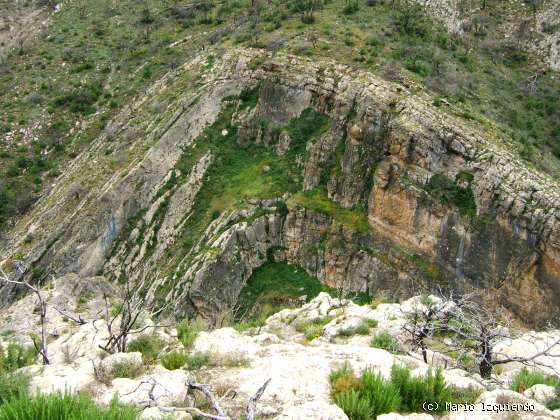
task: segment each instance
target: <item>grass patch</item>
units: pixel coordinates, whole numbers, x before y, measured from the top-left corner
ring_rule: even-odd
[[[34,347],[30,346],[26,347],[16,343],[9,343],[4,350],[0,345],[0,374],[10,373],[20,368],[33,364],[37,357],[37,352]]]
[[[161,363],[166,369],[171,370],[175,370],[180,368],[187,364],[188,360],[188,356],[182,352],[173,351],[165,354],[161,358]]]
[[[328,316],[308,321],[304,321],[298,322],[295,326],[296,331],[304,334],[306,340],[311,341],[321,336],[325,325],[334,319],[333,317]]]
[[[186,319],[181,321],[177,325],[177,337],[182,344],[186,348],[190,348],[194,343],[198,334],[198,327],[193,323]]]
[[[306,301],[313,299],[321,292],[327,292],[331,290],[314,277],[309,275],[303,268],[282,262],[268,262],[256,269],[239,295],[237,314],[246,315],[238,320],[253,321],[265,319],[274,312],[289,306],[299,305],[299,297],[306,296]]]
[[[383,349],[388,351],[391,353],[396,354],[401,352],[401,348],[400,345],[396,339],[386,331],[380,331],[374,336],[370,344],[371,347]]]
[[[301,305],[300,298],[304,296],[307,303],[322,292],[328,293],[333,297],[337,297],[337,290],[324,285],[315,277],[309,275],[303,268],[283,262],[274,262],[270,261],[255,270],[240,293],[236,310],[236,314],[234,327],[239,331],[244,331],[250,328],[262,326],[268,317],[282,309]],[[369,294],[362,292],[349,292],[348,297],[358,304],[369,303],[370,299]]]
[[[22,374],[10,373],[9,374],[0,374],[0,407],[12,400],[22,399],[28,395],[29,382],[30,378]]]
[[[367,335],[370,333],[370,329],[377,327],[378,324],[376,320],[372,319],[364,320],[361,323],[354,327],[349,327],[341,329],[338,333],[338,336],[343,337],[350,337],[356,335]]]
[[[530,370],[525,367],[515,375],[510,386],[511,389],[516,392],[521,393],[533,386],[539,384],[543,384],[555,387],[560,389],[560,378],[548,375],[538,371],[534,371]]]
[[[366,212],[361,209],[346,209],[328,198],[326,191],[322,188],[318,188],[313,190],[297,194],[289,200],[292,202],[326,215],[332,218],[334,222],[341,224],[354,230],[361,233],[370,233],[371,229],[368,222]]]
[[[146,334],[138,337],[130,341],[127,348],[127,352],[140,352],[142,356],[144,362],[150,364],[154,363],[165,346],[165,342],[158,336],[154,334]]]
[[[115,399],[108,408],[103,408],[96,405],[89,396],[80,394],[76,395],[64,394],[53,394],[51,395],[41,395],[31,398],[24,396],[10,400],[0,406],[0,420],[43,420],[47,419],[82,420],[133,420],[137,418],[137,413],[135,409],[131,407],[122,407],[117,404]]]
[[[437,370],[434,374],[430,369],[425,376],[411,377],[409,369],[393,364],[390,380],[370,369],[366,369],[359,378],[355,374],[347,365],[331,372],[330,377],[332,399],[348,416],[350,420],[365,420],[375,418],[379,415],[392,412],[423,412],[422,403],[427,402],[438,403],[440,412],[445,409],[445,403],[473,403],[478,395],[470,391],[462,392],[446,384],[441,370]]]

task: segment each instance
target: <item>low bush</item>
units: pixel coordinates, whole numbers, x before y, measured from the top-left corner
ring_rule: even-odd
[[[347,363],[344,366],[331,372],[329,378],[331,386],[331,396],[335,397],[336,395],[352,390],[361,390],[361,383],[359,379]]]
[[[112,373],[114,378],[130,378],[130,379],[138,377],[143,371],[141,367],[133,363],[127,361],[123,361],[114,364],[112,369]]]
[[[401,397],[400,409],[409,412],[419,412],[423,410],[422,404],[426,402],[436,402],[443,411],[446,402],[455,402],[455,394],[454,389],[446,385],[441,369],[434,374],[430,369],[425,376],[413,377],[408,369],[397,365],[393,365],[391,373],[391,380],[397,389]],[[464,403],[467,401],[460,401]]]
[[[0,405],[0,420],[53,420],[57,419],[64,420],[132,420],[137,418],[137,414],[134,408],[118,406],[116,400],[107,408],[98,407],[87,395],[53,394],[49,395],[39,395],[30,399],[26,394]]]
[[[170,370],[174,370],[178,369],[182,367],[188,362],[188,357],[185,353],[173,351],[166,354],[161,357],[161,363],[166,369]]]
[[[560,379],[556,377],[550,376],[538,371],[532,371],[524,367],[513,379],[510,387],[513,391],[517,392],[522,393],[529,388],[537,384],[543,384],[556,387],[560,387]]]
[[[324,317],[309,321],[303,321],[296,324],[295,327],[296,331],[303,333],[307,341],[311,341],[321,336],[323,331],[323,327],[333,319],[332,317]]]
[[[33,364],[37,356],[36,350],[31,346],[26,347],[15,343],[9,343],[3,351],[0,346],[0,374],[12,372],[20,368]]]
[[[186,366],[188,370],[197,370],[201,368],[210,364],[211,358],[210,353],[202,352],[198,352],[187,356]]]
[[[118,378],[127,378],[132,379],[141,375],[144,371],[143,367],[129,361],[123,360],[110,365],[102,364],[96,367],[95,373],[98,381],[106,385],[110,385],[113,379]]]
[[[412,377],[408,369],[397,365],[393,365],[390,379],[386,379],[380,374],[368,368],[363,373],[359,379],[347,365],[331,372],[330,377],[332,399],[348,416],[350,420],[359,420],[372,419],[382,414],[399,411],[404,412],[423,412],[422,403],[427,402],[437,402],[441,411],[445,408],[445,403],[473,403],[480,393],[471,391],[460,391],[446,384],[441,369],[434,373],[430,370],[425,376]]]
[[[350,337],[356,335],[368,335],[370,332],[370,328],[373,328],[377,326],[377,320],[365,320],[361,322],[361,323],[354,327],[349,327],[341,329],[338,333],[338,336],[345,337]]]
[[[401,350],[400,346],[398,342],[395,338],[385,331],[381,331],[375,335],[370,343],[371,347],[383,349],[388,351],[394,354],[399,353]]]
[[[142,335],[129,342],[127,350],[129,352],[138,352],[142,353],[143,359],[145,363],[154,363],[158,356],[161,352],[165,346],[164,342],[159,336],[155,335],[147,335]]]
[[[187,348],[191,347],[196,339],[198,332],[197,328],[191,323],[186,319],[178,323],[177,328],[176,327],[179,341]]]
[[[28,395],[29,377],[19,374],[12,373],[10,374],[4,374],[0,375],[0,406],[14,399],[19,399],[24,397]]]
[[[397,390],[390,381],[385,380],[381,375],[370,370],[365,370],[359,380],[348,366],[344,366],[343,368],[333,371],[330,376],[332,395],[334,401],[348,416],[350,420],[365,420],[375,418],[380,414],[392,412],[398,409],[400,398]]]

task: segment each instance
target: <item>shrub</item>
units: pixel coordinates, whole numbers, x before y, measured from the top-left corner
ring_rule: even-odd
[[[401,397],[400,409],[409,412],[418,412],[423,410],[422,404],[426,402],[437,402],[440,410],[444,410],[445,406],[445,402],[455,402],[455,396],[454,389],[446,385],[441,369],[438,369],[435,374],[430,369],[425,376],[419,377],[412,377],[408,369],[394,364],[391,371],[391,380],[397,389]]]
[[[377,320],[364,320],[358,325],[354,327],[349,327],[341,329],[338,333],[339,336],[346,337],[350,337],[354,335],[368,335],[370,331],[371,326],[373,325],[373,327],[377,326]]]
[[[367,319],[365,321],[370,328],[376,328],[378,325],[378,321],[375,319]]]
[[[330,376],[331,388],[331,394],[335,403],[340,406],[348,416],[350,420],[363,420],[375,418],[380,414],[387,413],[394,411],[398,408],[400,399],[397,388],[390,382],[386,380],[379,374],[367,369],[362,375],[360,379],[357,378],[352,370],[346,365],[341,368],[332,372]]]
[[[127,378],[132,379],[137,377],[143,373],[144,368],[124,359],[111,365],[105,364],[100,364],[96,367],[95,374],[98,381],[106,385],[110,385],[113,379],[118,378]]]
[[[326,316],[322,318],[315,319],[311,321],[303,321],[296,324],[295,327],[296,331],[304,333],[306,340],[311,341],[321,336],[323,331],[323,327],[334,318]]]
[[[370,368],[363,372],[361,379],[363,389],[362,390],[362,394],[366,400],[368,400],[374,414],[374,416],[395,411],[398,407],[400,402],[400,395],[396,386],[382,377],[381,374],[373,372]]]
[[[188,356],[186,361],[187,369],[192,370],[197,370],[204,366],[206,366],[210,364],[211,357],[209,353],[203,352],[199,352]]]
[[[431,370],[423,377],[411,377],[409,369],[393,364],[390,380],[386,380],[379,374],[370,369],[366,369],[358,379],[350,368],[346,365],[339,369],[332,371],[330,375],[331,395],[335,403],[341,407],[351,420],[372,419],[382,414],[396,411],[415,412],[421,411],[423,402],[436,402],[439,406],[439,410],[443,410],[446,402],[455,403],[473,403],[480,393],[472,390],[461,391],[446,385],[440,369],[434,375]]]
[[[94,104],[97,102],[102,93],[103,89],[101,83],[91,83],[65,93],[55,98],[52,104],[54,107],[63,108],[68,108],[71,112],[85,114],[90,114],[95,112]]]
[[[347,415],[350,420],[367,420],[375,418],[368,401],[361,396],[357,391],[351,389],[351,390],[337,395],[334,397],[334,401]]]
[[[164,348],[165,344],[161,338],[154,334],[150,335],[142,335],[131,341],[128,345],[127,352],[138,352],[142,353],[143,359],[145,363],[153,363],[157,358],[159,354]]]
[[[553,411],[556,410],[560,409],[560,387],[557,387],[556,392],[556,397],[546,403],[546,408]]]
[[[311,341],[315,339],[320,337],[322,335],[323,327],[324,326],[318,325],[311,325],[306,328],[306,329],[304,333],[306,340]]]
[[[186,319],[178,323],[177,328],[177,332],[179,341],[187,348],[191,347],[195,340],[198,334],[197,329]]]
[[[28,395],[29,377],[19,374],[4,374],[0,376],[0,407],[4,404],[14,399],[19,399],[24,397]]]
[[[112,367],[112,374],[113,378],[128,378],[132,379],[138,376],[142,373],[143,369],[139,366],[130,362],[126,361],[115,363]]]
[[[16,343],[10,343],[3,351],[0,347],[0,374],[8,372],[12,372],[18,369],[31,364],[35,361],[37,354],[36,350],[31,346],[25,347]]]
[[[544,373],[536,371],[531,371],[524,367],[521,371],[516,374],[512,381],[510,388],[514,391],[522,393],[529,388],[537,384],[543,384],[558,387],[560,387],[560,379],[550,376],[544,374]]]
[[[455,205],[462,216],[475,216],[477,208],[474,198],[474,195],[469,182],[469,186],[465,187],[459,185],[444,175],[434,174],[425,186],[426,191],[439,200],[444,205]]]
[[[136,411],[130,407],[121,407],[117,405],[116,400],[107,408],[98,407],[87,395],[53,394],[50,395],[42,395],[32,398],[25,396],[21,396],[6,403],[0,406],[0,420],[36,420],[53,419],[84,420],[134,420],[137,416]]]
[[[372,348],[373,347],[383,349],[395,354],[400,352],[400,346],[395,338],[385,331],[381,331],[374,336],[370,344]]]
[[[175,370],[180,368],[186,364],[188,360],[187,355],[183,353],[174,351],[175,352],[170,352],[166,354],[161,357],[161,362],[164,367],[169,370]]]
[[[355,13],[360,10],[359,9],[359,2],[356,0],[346,0],[346,3],[341,12],[345,15],[350,15]]]
[[[349,364],[345,364],[344,366],[331,372],[329,378],[331,386],[331,394],[333,398],[337,395],[352,390],[361,390],[361,383],[359,379],[348,365]]]

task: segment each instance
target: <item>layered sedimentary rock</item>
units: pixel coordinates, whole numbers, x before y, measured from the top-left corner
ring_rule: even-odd
[[[3,253],[6,259],[23,261],[13,275],[29,276],[39,268],[61,274],[77,272],[85,276],[100,274],[123,281],[134,281],[153,298],[173,302],[177,313],[200,312],[208,318],[235,305],[237,296],[254,269],[272,258],[300,265],[328,285],[376,293],[381,290],[401,296],[411,295],[418,287],[459,289],[484,288],[526,322],[539,322],[555,317],[560,293],[560,191],[558,184],[515,158],[507,141],[453,115],[453,109],[433,107],[430,97],[331,62],[313,63],[304,59],[281,55],[270,57],[256,50],[233,50],[210,67],[202,55],[156,84],[140,102],[112,122],[113,137],[103,136],[71,166],[51,192],[13,232]],[[212,147],[198,157],[191,150],[205,140],[205,129],[228,114],[223,136],[228,139],[228,130],[236,130],[236,146],[245,150],[270,150],[300,174],[293,180],[296,190],[263,200],[244,197],[211,219],[200,233],[186,229],[199,215],[197,205],[210,177],[210,169],[221,159]],[[286,127],[308,109],[329,119],[328,127],[302,142]],[[99,156],[108,143],[123,153],[122,163],[104,162]],[[79,200],[67,192],[78,182],[87,183],[87,193]],[[167,108],[163,115],[150,112],[154,103],[166,100]],[[251,100],[238,99],[248,91],[254,92]]]

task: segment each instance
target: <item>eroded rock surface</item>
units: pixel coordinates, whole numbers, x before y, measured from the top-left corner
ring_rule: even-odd
[[[555,303],[560,296],[560,190],[556,182],[528,167],[506,150],[509,143],[445,113],[420,95],[408,93],[402,87],[330,62],[315,63],[283,54],[270,58],[259,50],[238,50],[228,53],[209,70],[203,55],[156,84],[141,101],[112,123],[117,134],[112,143],[129,148],[127,165],[117,170],[103,170],[104,162],[95,161],[95,178],[88,178],[90,192],[78,202],[67,194],[80,175],[88,172],[108,140],[103,136],[69,168],[48,197],[14,230],[3,253],[10,261],[23,254],[23,276],[29,276],[34,268],[52,270],[59,275],[75,271],[86,277],[102,273],[114,279],[131,279],[154,299],[174,301],[178,315],[197,312],[209,318],[231,307],[253,270],[272,257],[299,265],[328,285],[373,293],[382,291],[408,298],[416,281],[426,288],[445,287],[460,291],[482,287],[523,321],[537,324],[554,318],[559,311]],[[200,232],[188,227],[201,215],[196,203],[217,157],[211,148],[184,168],[180,167],[196,144],[204,141],[204,130],[233,108],[233,113],[221,135],[227,138],[229,130],[236,130],[236,144],[241,148],[262,147],[288,159],[299,175],[290,182],[303,191],[260,200],[242,197]],[[204,74],[158,119],[134,120],[131,115],[140,114],[190,72]],[[287,126],[309,109],[328,118],[329,127],[316,138],[306,138],[305,149],[294,142]],[[246,91],[255,96],[247,105],[240,98]],[[30,230],[36,233],[32,244],[23,241]],[[143,133],[140,139],[130,144],[130,133]],[[327,203],[327,208],[316,210],[316,202]],[[253,60],[265,61],[259,68],[252,65]],[[11,291],[3,291],[4,302]]]
[[[71,392],[89,392],[100,404],[107,405],[116,397],[120,402],[137,406],[143,418],[190,418],[187,413],[170,411],[171,407],[180,408],[197,404],[188,391],[187,383],[200,382],[208,384],[211,390],[222,395],[233,389],[235,393],[221,399],[222,406],[234,418],[240,418],[248,400],[267,379],[272,379],[258,404],[258,413],[266,418],[279,419],[321,419],[344,420],[349,417],[331,401],[329,375],[332,370],[347,364],[358,374],[368,367],[389,378],[392,365],[398,364],[409,368],[412,375],[425,375],[428,369],[444,365],[443,359],[431,358],[432,364],[425,364],[417,352],[394,354],[382,349],[370,347],[370,341],[375,334],[386,332],[393,336],[403,348],[407,349],[407,338],[401,327],[406,316],[421,305],[422,298],[416,297],[399,304],[381,304],[376,307],[362,306],[321,293],[315,299],[299,308],[282,310],[270,317],[262,327],[239,332],[232,328],[223,328],[206,332],[200,332],[192,348],[184,351],[192,355],[206,355],[207,365],[167,370],[156,361],[153,365],[144,363],[140,353],[118,353],[106,357],[96,345],[106,339],[106,326],[100,321],[83,325],[62,334],[49,347],[53,363],[47,366],[34,365],[21,370],[32,375],[32,392],[50,393],[66,389]],[[444,369],[445,382],[461,390],[480,393],[474,411],[447,412],[443,418],[450,420],[468,418],[506,419],[509,413],[484,411],[481,404],[530,403],[535,411],[516,413],[522,418],[560,419],[559,414],[546,409],[543,404],[553,391],[539,384],[521,394],[508,390],[513,372],[519,372],[520,366],[508,364],[506,369],[491,381],[484,381],[477,375],[458,369]],[[107,372],[122,363],[135,367],[136,377],[115,377],[108,381],[100,381],[99,372]],[[166,351],[182,349],[174,331],[159,327],[154,330],[166,344]],[[366,334],[349,336],[340,333],[340,329],[355,326],[357,320],[374,325]],[[405,414],[391,413],[381,417],[385,419],[432,419],[429,413]],[[321,325],[314,339],[306,338],[297,325]],[[0,326],[5,332],[17,319],[3,320]],[[67,324],[62,319],[54,323]]]

